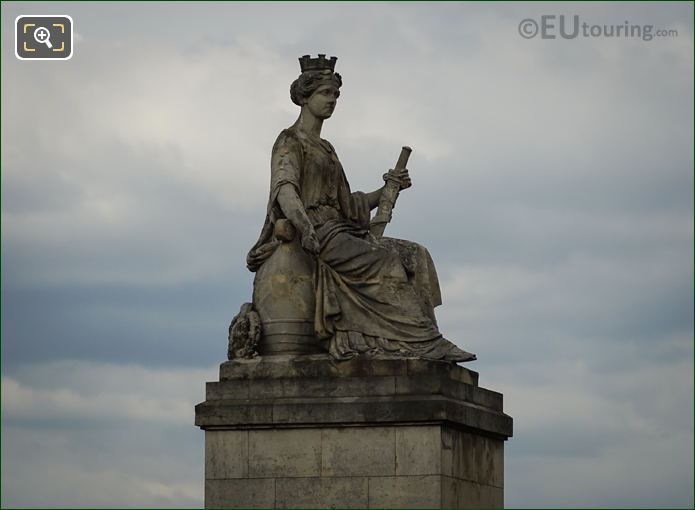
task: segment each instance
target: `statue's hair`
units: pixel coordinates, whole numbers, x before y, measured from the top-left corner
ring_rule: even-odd
[[[299,106],[303,106],[303,100],[307,99],[321,86],[329,82],[333,82],[339,89],[342,85],[342,79],[339,73],[329,73],[325,71],[305,71],[290,85],[290,95],[292,102]]]

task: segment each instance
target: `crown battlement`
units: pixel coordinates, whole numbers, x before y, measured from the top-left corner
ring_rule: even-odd
[[[318,58],[311,58],[310,55],[304,55],[298,59],[300,64],[301,72],[310,71],[318,71],[327,70],[334,71],[337,60],[337,57],[333,56],[326,60],[326,54],[318,54]]]

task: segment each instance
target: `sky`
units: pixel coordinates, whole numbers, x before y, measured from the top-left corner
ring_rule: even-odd
[[[203,432],[193,426],[194,406],[226,357],[228,322],[251,296],[252,280],[244,261],[262,226],[268,192],[270,150],[278,133],[293,123],[299,110],[289,99],[289,86],[299,73],[299,55],[334,54],[344,82],[337,108],[321,134],[335,146],[353,189],[372,191],[406,144],[414,149],[408,165],[414,186],[401,194],[386,234],[427,245],[438,269],[444,303],[436,312],[444,335],[479,358],[466,366],[480,373],[480,386],[504,393],[505,411],[514,418],[514,436],[505,445],[505,504],[510,507],[693,507],[693,3],[505,3],[412,2],[266,3],[2,2],[1,99],[2,507],[201,507],[203,502]],[[14,19],[21,14],[69,14],[74,20],[74,56],[68,61],[18,61],[14,55]],[[524,19],[540,23],[546,14],[548,35],[556,34],[560,16],[592,25],[647,25],[677,32],[647,40],[642,37],[522,37]]]

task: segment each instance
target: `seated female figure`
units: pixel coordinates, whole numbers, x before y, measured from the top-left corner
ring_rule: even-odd
[[[431,257],[424,247],[407,241],[374,238],[369,229],[370,211],[377,207],[384,187],[370,193],[352,192],[333,146],[320,137],[323,123],[334,112],[342,83],[341,76],[333,71],[336,58],[328,60],[320,55],[318,59],[301,58],[302,72],[290,87],[291,100],[302,109],[296,122],[280,133],[271,152],[271,188],[266,221],[259,240],[249,253],[247,261],[250,271],[257,271],[279,245],[274,236],[274,226],[281,219],[289,219],[300,237],[302,246],[316,261],[315,289],[316,305],[314,328],[318,340],[335,359],[345,359],[359,355],[378,357],[413,357],[460,362],[473,360],[476,356],[460,349],[443,337],[438,329],[433,308],[441,303],[438,280]],[[402,190],[411,186],[407,169],[395,172]]]

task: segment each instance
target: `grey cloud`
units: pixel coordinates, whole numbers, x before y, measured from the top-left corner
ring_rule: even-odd
[[[149,368],[140,365],[84,362],[25,363],[11,378],[3,375],[3,445],[2,459],[3,505],[19,507],[44,506],[71,507],[111,507],[117,503],[119,507],[193,507],[202,505],[202,488],[203,466],[197,460],[203,447],[203,437],[193,426],[193,405],[203,399],[203,387],[194,383],[214,377],[215,369]],[[37,476],[46,480],[39,492],[33,482]]]
[[[144,426],[140,425],[106,428],[74,426],[67,428],[48,427],[44,428],[3,425],[3,464],[3,505],[17,508],[44,507],[86,508],[119,506],[124,508],[153,507],[196,507],[202,505],[202,485],[197,481],[203,478],[202,466],[189,460],[197,458],[203,447],[202,436],[192,427]],[[42,490],[37,491],[33,481],[38,477],[44,480]]]
[[[226,356],[227,326],[243,301],[250,299],[250,282],[230,279],[223,283],[192,283],[159,286],[155,285],[139,286],[135,285],[61,286],[7,290],[3,292],[3,371],[12,373],[16,363],[57,359],[90,359],[146,363],[157,366],[164,364],[200,366],[222,361]]]
[[[625,507],[683,506],[693,493],[692,483],[693,467],[689,459],[677,452],[692,450],[692,400],[690,396],[692,376],[692,342],[680,360],[666,365],[658,363],[644,351],[627,365],[607,371],[596,371],[591,356],[556,362],[545,360],[515,370],[512,362],[506,367],[497,366],[481,372],[481,383],[504,389],[506,406],[515,417],[515,438],[506,445],[507,497],[521,507],[593,507],[610,506]],[[593,498],[587,498],[586,490],[592,491]]]

